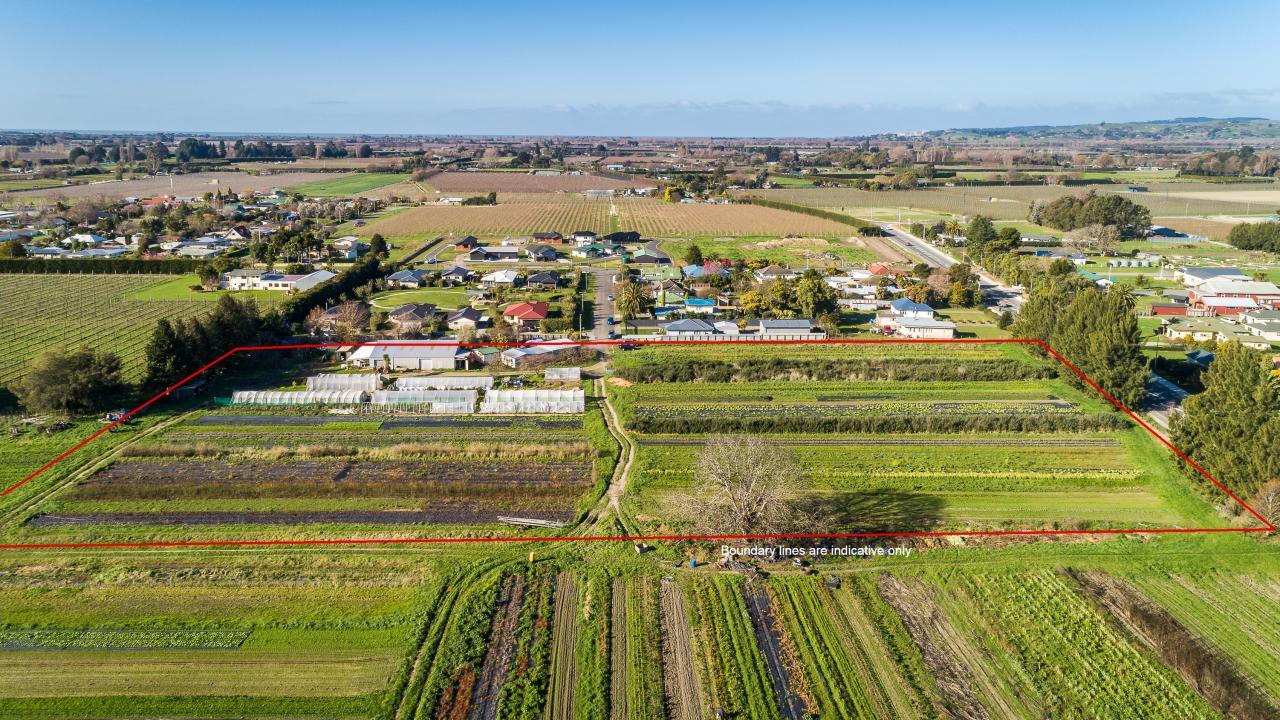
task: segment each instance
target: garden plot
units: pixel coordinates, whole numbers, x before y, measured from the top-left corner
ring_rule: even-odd
[[[31,529],[96,526],[188,526],[389,525],[494,526],[503,516],[560,524],[573,520],[598,487],[596,463],[601,451],[590,440],[582,417],[496,417],[385,415],[338,416],[297,412],[219,411],[194,416],[126,449],[116,460],[66,491],[25,523]]]
[[[803,470],[811,516],[826,518],[816,532],[889,532],[1088,528],[1153,528],[1212,523],[1178,498],[1180,482],[1166,456],[1147,435],[1102,401],[1079,391],[1053,375],[1051,366],[1003,348],[956,348],[956,357],[939,357],[937,348],[922,347],[918,359],[908,347],[847,348],[838,346],[821,349],[829,355],[820,361],[809,348],[729,348],[718,358],[699,348],[648,348],[622,356],[610,394],[640,448],[627,505],[643,522],[661,518],[667,530],[692,529],[697,520],[681,510],[695,502],[697,456],[715,433],[751,433],[788,452]]]

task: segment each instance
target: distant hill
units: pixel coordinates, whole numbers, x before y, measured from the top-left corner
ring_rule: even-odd
[[[946,141],[976,141],[1002,139],[1063,141],[1134,140],[1157,141],[1234,141],[1280,139],[1280,122],[1264,118],[1254,117],[1211,118],[1207,117],[1185,117],[1171,119],[1134,122],[1086,124],[1056,126],[1044,125],[995,128],[961,128],[926,132],[925,137]]]

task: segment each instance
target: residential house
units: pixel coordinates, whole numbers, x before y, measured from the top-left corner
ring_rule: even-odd
[[[902,320],[933,320],[936,312],[928,305],[916,302],[908,298],[900,298],[890,302],[887,309],[877,314],[875,322],[877,326],[890,329],[896,328]]]
[[[1220,343],[1232,341],[1238,341],[1245,346],[1258,349],[1266,349],[1271,345],[1264,340],[1253,335],[1246,325],[1229,322],[1219,318],[1203,317],[1172,321],[1163,328],[1165,336],[1174,340],[1185,341],[1189,339],[1196,342],[1213,342]]]
[[[785,266],[774,264],[752,273],[758,282],[765,283],[775,280],[782,279],[793,279],[799,276],[799,273]]]
[[[521,332],[532,332],[537,330],[541,321],[547,319],[549,311],[549,303],[542,301],[515,302],[503,310],[503,316]]]
[[[440,272],[441,279],[447,286],[453,286],[466,284],[477,274],[465,267],[454,265]]]
[[[518,261],[521,254],[521,248],[513,246],[481,246],[472,249],[467,256],[468,260],[474,262]]]
[[[514,270],[500,270],[483,276],[481,279],[482,286],[488,288],[501,287],[499,286],[513,287],[518,281],[520,277],[519,273]]]
[[[592,231],[574,231],[570,237],[575,247],[579,247],[594,244],[597,239],[597,234]]]
[[[551,242],[559,243],[564,241],[564,238],[562,234],[554,231],[548,232],[537,232],[533,233],[533,239],[542,243]]]
[[[670,336],[715,334],[717,332],[716,328],[713,324],[703,320],[690,318],[674,321],[670,323],[659,325],[666,335]]]
[[[683,311],[686,315],[714,315],[716,308],[716,300],[709,298],[688,298],[684,300]]]
[[[1257,310],[1238,316],[1251,334],[1271,343],[1280,343],[1280,310]]]
[[[424,303],[408,303],[394,308],[388,315],[388,320],[400,333],[420,333],[425,328],[429,329],[436,312],[436,305]]]
[[[543,271],[529,275],[526,279],[526,285],[532,288],[545,290],[554,289],[558,286],[561,280],[560,272],[555,271]]]
[[[470,251],[480,246],[478,239],[474,236],[468,235],[455,242],[454,249],[461,251]]]
[[[338,275],[328,270],[319,270],[306,274],[284,274],[276,272],[246,269],[250,272],[235,270],[223,274],[220,282],[228,289],[259,290],[291,291],[302,292],[329,281]]]
[[[955,337],[956,323],[930,318],[900,317],[894,327],[894,335],[914,339],[949,339]]]
[[[468,306],[459,309],[449,313],[446,317],[446,322],[449,329],[456,331],[468,328],[472,330],[476,330],[482,328],[486,323],[486,318],[481,311],[475,308]]]
[[[632,255],[629,260],[630,264],[643,265],[663,265],[672,263],[670,257],[663,253],[647,249],[644,249]]]
[[[405,288],[420,288],[426,286],[430,275],[428,272],[418,269],[408,269],[398,271],[387,276],[385,281],[391,286]]]
[[[640,242],[641,236],[639,232],[631,231],[618,231],[603,235],[600,239],[603,243],[620,245],[627,244],[632,244]]]
[[[825,333],[813,333],[813,321],[809,319],[763,319],[759,321],[760,334],[766,336],[820,335],[825,337]]]
[[[524,252],[529,259],[536,261],[545,261],[552,262],[557,259],[557,253],[555,249],[545,245],[530,245],[525,248]]]
[[[358,332],[362,332],[368,328],[372,314],[369,304],[362,302],[347,302],[331,306],[323,310],[311,330],[330,335],[337,333],[344,323],[348,324]]]

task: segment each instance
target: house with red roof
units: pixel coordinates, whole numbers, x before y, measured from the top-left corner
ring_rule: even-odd
[[[529,332],[537,329],[541,321],[547,319],[550,305],[545,301],[515,302],[503,310],[504,317],[521,332]]]

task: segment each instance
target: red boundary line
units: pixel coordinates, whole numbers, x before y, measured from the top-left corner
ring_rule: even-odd
[[[587,346],[691,345],[866,344],[1026,344],[1037,345],[1064,365],[1262,523],[1263,527],[1233,528],[1169,528],[1082,530],[937,531],[844,533],[719,534],[701,535],[488,537],[472,538],[354,538],[275,540],[110,542],[0,544],[0,550],[92,548],[205,547],[422,544],[507,543],[579,541],[635,541],[783,539],[836,539],[843,538],[1028,536],[1221,533],[1271,532],[1277,530],[1275,526],[1133,412],[1042,340],[1021,338],[934,339],[850,338],[846,339],[783,340],[755,340],[579,341],[571,344]],[[379,344],[375,342],[359,343],[318,343],[238,347],[228,351],[96,432],[0,493],[0,497],[8,495],[96,439],[236,353],[272,350],[326,349]],[[530,343],[481,343],[395,342],[403,346],[485,347],[525,347]]]

